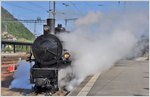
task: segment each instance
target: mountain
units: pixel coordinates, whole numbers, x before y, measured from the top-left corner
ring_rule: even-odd
[[[8,40],[10,38],[16,38],[17,42],[18,41],[33,42],[35,38],[35,36],[24,26],[21,22],[17,21],[17,19],[5,9],[2,7],[1,8],[1,25],[2,37],[2,41],[3,39]],[[15,19],[15,23],[14,21]]]

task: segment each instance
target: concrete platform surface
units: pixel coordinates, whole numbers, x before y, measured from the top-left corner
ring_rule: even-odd
[[[148,96],[149,94],[149,62],[148,60],[144,61],[137,61],[133,60],[129,61],[125,60],[121,60],[123,61],[120,61],[114,66],[109,70],[103,73],[98,76],[93,85],[90,81],[90,79],[87,80],[87,79],[80,85],[72,91],[69,95],[70,96],[78,96],[76,95],[85,96]],[[95,76],[97,76],[96,74]],[[84,86],[83,84],[84,82]],[[92,77],[91,78],[92,80]]]

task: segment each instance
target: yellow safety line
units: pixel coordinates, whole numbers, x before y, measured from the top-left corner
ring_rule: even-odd
[[[88,82],[82,89],[78,94],[77,96],[86,96],[93,86],[95,82],[98,78],[100,74],[101,73],[98,73],[94,75]]]

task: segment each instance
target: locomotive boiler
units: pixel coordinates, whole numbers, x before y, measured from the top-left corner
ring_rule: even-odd
[[[70,53],[65,49],[63,47],[63,42],[54,34],[57,34],[57,32],[58,31],[60,32],[61,30],[56,31],[55,26],[55,19],[47,19],[47,25],[44,25],[44,34],[38,37],[37,37],[32,46],[32,51],[34,58],[35,64],[31,69],[30,77],[30,81],[33,85],[34,84],[33,90],[37,93],[42,92],[50,93],[52,94],[59,90],[58,85],[58,70],[61,68],[65,68],[65,67],[70,65],[71,63],[70,57]]]

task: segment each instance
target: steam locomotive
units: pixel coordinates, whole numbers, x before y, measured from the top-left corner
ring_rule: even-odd
[[[65,31],[65,30],[59,23],[58,27],[55,28],[55,19],[47,19],[47,25],[44,25],[44,34],[38,37],[37,37],[32,46],[32,52],[35,59],[34,58],[35,63],[33,67],[31,68],[30,75],[30,82],[35,85],[34,86],[33,88],[34,92],[39,93],[41,92],[50,93],[52,94],[59,90],[58,85],[58,70],[61,68],[63,68],[70,65],[71,64],[70,55],[70,54],[67,50],[63,48],[63,42],[54,34],[60,33]]]

